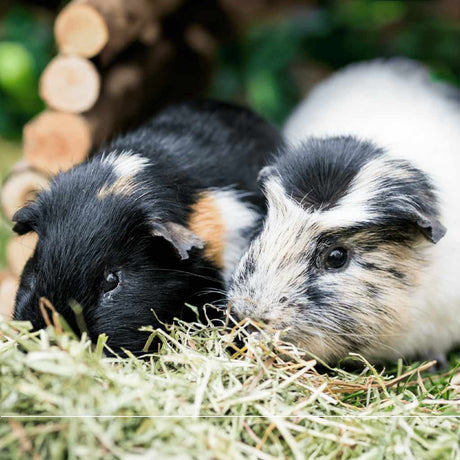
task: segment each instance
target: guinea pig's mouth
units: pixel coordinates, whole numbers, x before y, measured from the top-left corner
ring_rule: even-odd
[[[241,303],[234,302],[229,302],[229,306],[227,312],[227,323],[230,327],[237,326],[246,333],[252,337],[256,337],[260,338],[264,337],[284,334],[289,332],[291,326],[280,321],[276,321],[272,319],[257,316],[253,314],[254,313],[241,307]]]

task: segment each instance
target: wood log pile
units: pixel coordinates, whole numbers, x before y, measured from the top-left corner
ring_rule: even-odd
[[[58,52],[45,69],[40,79],[39,92],[48,108],[25,125],[23,132],[23,157],[2,185],[1,207],[9,220],[18,209],[33,199],[38,191],[46,186],[50,177],[81,162],[96,148],[113,136],[139,123],[166,103],[185,98],[199,96],[208,86],[214,54],[219,43],[233,37],[240,24],[286,3],[281,1],[247,0],[243,2],[230,0],[72,0],[57,14],[54,31]],[[36,236],[12,237],[7,248],[8,269],[0,272],[0,313],[7,317],[12,310],[19,277],[25,263],[32,253],[36,242]]]
[[[169,100],[190,94],[199,95],[207,84],[213,51],[218,38],[205,31],[206,24],[201,24],[206,3],[213,19],[221,21],[225,16],[216,2],[191,0],[73,0],[59,13],[55,22],[55,36],[59,53],[48,65],[41,76],[39,91],[48,108],[24,127],[24,157],[34,168],[48,175],[69,168],[85,159],[90,151],[118,132],[123,131],[160,107],[165,101],[165,95]],[[178,71],[188,74],[189,78],[181,80],[181,86],[171,86]],[[211,2],[215,7],[209,9]]]

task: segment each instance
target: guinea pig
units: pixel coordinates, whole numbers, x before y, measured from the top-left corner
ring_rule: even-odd
[[[256,179],[270,148],[282,140],[277,129],[247,109],[211,101],[194,101],[168,107],[143,126],[115,140],[87,161],[57,176],[35,201],[18,211],[14,217],[14,231],[21,235],[31,231],[38,234],[38,245],[25,267],[17,296],[14,316],[15,320],[30,320],[36,330],[46,326],[39,307],[39,299],[45,296],[77,333],[79,325],[70,304],[75,302],[82,306],[84,322],[93,341],[103,332],[109,336],[108,345],[118,353],[124,348],[135,354],[142,354],[148,333],[139,331],[140,327],[148,325],[159,327],[176,317],[185,320],[196,320],[196,315],[185,303],[199,306],[216,299],[210,292],[221,289],[238,261],[261,211],[262,196],[258,196]]]
[[[377,361],[405,358],[438,359],[438,364],[444,364],[446,352],[460,342],[460,210],[459,206],[460,188],[460,100],[458,92],[446,85],[432,82],[427,71],[416,63],[402,59],[390,59],[352,65],[318,85],[287,121],[284,132],[289,145],[282,148],[282,153],[259,174],[269,207],[261,232],[251,243],[234,273],[228,294],[233,314],[238,318],[249,317],[274,329],[286,329],[286,339],[301,345],[325,361],[333,362],[355,352]]]

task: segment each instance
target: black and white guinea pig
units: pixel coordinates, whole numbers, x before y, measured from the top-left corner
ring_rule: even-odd
[[[186,302],[196,305],[214,300],[214,296],[202,292],[221,288],[237,262],[258,219],[263,198],[257,194],[257,174],[265,163],[267,152],[282,139],[276,128],[247,109],[211,101],[195,101],[166,108],[144,126],[117,139],[86,162],[58,175],[36,201],[18,211],[14,217],[16,233],[36,232],[39,238],[35,252],[24,268],[13,317],[18,320],[30,320],[36,329],[46,326],[39,307],[39,298],[46,297],[77,332],[79,327],[69,304],[74,301],[82,306],[85,323],[93,340],[102,332],[109,336],[108,345],[118,352],[122,347],[141,354],[147,335],[138,331],[141,326],[169,322],[174,318],[195,319],[193,312],[185,306]]]
[[[442,362],[448,350],[460,342],[460,180],[460,97],[452,87],[430,81],[428,72],[415,63],[401,58],[353,65],[322,82],[295,111],[285,126],[286,139],[291,143],[272,165],[263,170],[260,176],[268,203],[268,210],[263,229],[242,258],[231,282],[229,297],[236,317],[249,317],[268,324],[275,329],[287,328],[286,338],[305,346],[322,359],[333,361],[352,352],[361,353],[372,359],[419,358],[436,358]]]

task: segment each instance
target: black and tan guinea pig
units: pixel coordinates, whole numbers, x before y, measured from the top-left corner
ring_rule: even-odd
[[[357,352],[375,360],[406,358],[438,359],[440,366],[445,362],[445,353],[460,342],[460,135],[460,97],[457,91],[444,84],[432,82],[427,71],[412,61],[393,59],[353,65],[320,84],[292,115],[285,128],[286,137],[291,146],[260,174],[268,204],[268,212],[262,231],[244,255],[234,275],[229,294],[237,318],[248,317],[267,324],[274,329],[286,329],[286,338],[304,346],[317,356],[329,361],[344,357],[350,352]]]
[[[15,320],[29,320],[37,330],[46,326],[39,308],[39,299],[45,297],[78,333],[78,326],[70,303],[75,302],[82,306],[84,320],[90,336],[94,340],[102,333],[109,335],[108,345],[117,352],[125,348],[136,354],[142,353],[147,334],[139,332],[140,326],[171,322],[174,317],[189,320],[197,319],[193,311],[183,304],[188,303],[198,306],[216,299],[208,291],[221,289],[240,257],[260,213],[258,205],[264,201],[258,196],[256,178],[271,148],[282,141],[278,130],[247,109],[212,101],[196,101],[171,106],[163,110],[147,124],[115,140],[86,162],[58,175],[36,201],[17,211],[14,229],[20,235],[30,232],[38,233],[38,243],[22,274],[14,315]]]

